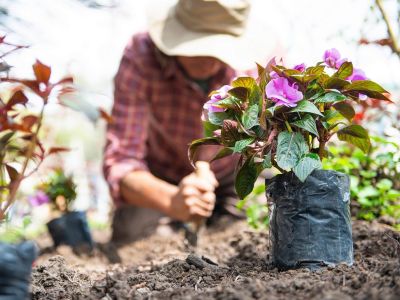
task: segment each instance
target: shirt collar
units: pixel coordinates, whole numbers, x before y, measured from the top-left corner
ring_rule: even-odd
[[[161,64],[162,72],[166,79],[171,78],[175,76],[179,76],[181,78],[185,78],[185,76],[174,58],[166,55],[159,50],[160,49],[155,48],[156,59]],[[209,88],[212,90],[218,89],[221,85],[225,84],[229,84],[230,80],[234,78],[236,73],[234,69],[227,65],[224,65],[219,72],[210,79],[210,84]]]

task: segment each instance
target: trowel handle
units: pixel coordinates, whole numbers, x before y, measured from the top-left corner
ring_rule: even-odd
[[[212,175],[212,184],[213,184],[215,188],[218,184],[218,183],[213,174],[210,168],[210,164],[208,162],[202,161],[197,161],[195,164],[196,167],[195,172],[199,177],[205,177],[210,176],[209,179]],[[205,224],[205,220],[206,219],[203,218],[196,220],[193,225],[195,231],[198,232],[201,227]]]

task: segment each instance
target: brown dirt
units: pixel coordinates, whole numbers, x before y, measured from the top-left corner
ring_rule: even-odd
[[[399,299],[400,291],[400,233],[385,225],[355,221],[353,225],[353,235],[355,251],[355,263],[353,267],[342,265],[335,268],[327,268],[312,272],[306,269],[281,272],[268,265],[268,233],[251,231],[244,222],[238,222],[210,230],[203,235],[195,255],[191,255],[183,240],[183,234],[180,232],[168,237],[156,235],[134,243],[117,248],[111,245],[102,244],[93,257],[77,257],[66,248],[58,250],[63,256],[42,255],[34,269],[32,279],[32,299],[231,299],[391,299]],[[110,261],[120,261],[113,265]]]

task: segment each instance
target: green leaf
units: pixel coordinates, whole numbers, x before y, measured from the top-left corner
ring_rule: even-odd
[[[305,94],[305,99],[312,100],[317,98],[324,93],[324,90],[319,83],[318,80],[315,80],[311,82],[310,83],[307,87]]]
[[[203,121],[204,135],[207,137],[213,137],[214,135],[214,131],[220,128],[218,125],[215,125],[207,121]]]
[[[302,119],[292,122],[291,124],[303,129],[313,134],[318,137],[319,137],[318,131],[316,125],[314,118],[310,115],[304,115]]]
[[[296,107],[289,111],[290,113],[297,112],[303,112],[310,113],[318,115],[323,116],[323,115],[315,105],[311,102],[306,100],[301,100],[303,101],[298,102]]]
[[[317,65],[319,66],[308,67],[306,70],[306,74],[311,75],[320,75],[324,72],[325,66],[323,65]]]
[[[325,81],[325,88],[330,89],[336,89],[341,90],[346,87],[350,85],[351,84],[347,81],[336,77],[331,77]]]
[[[244,199],[246,196],[252,192],[254,185],[255,182],[257,178],[257,169],[255,164],[253,160],[252,159],[248,159],[243,165],[237,174],[235,181],[235,188],[238,195],[240,199]]]
[[[254,126],[259,124],[258,118],[258,114],[259,110],[258,104],[253,104],[246,110],[242,117],[242,122],[245,129],[249,129],[253,127]]]
[[[213,137],[205,137],[207,138],[203,138],[192,141],[190,145],[189,146],[188,153],[189,159],[192,163],[194,161],[198,148],[203,145],[220,145],[220,144],[217,138]]]
[[[278,166],[283,169],[288,170],[296,166],[301,157],[309,151],[308,147],[304,138],[300,133],[297,133],[285,131],[279,134],[278,139],[277,152],[276,157]]]
[[[368,133],[362,126],[358,125],[350,125],[350,126],[340,129],[337,133],[339,140],[348,142],[360,148],[363,152],[367,153],[370,149],[371,145]]]
[[[338,70],[333,76],[338,78],[340,79],[344,79],[344,80],[353,74],[353,64],[350,62],[344,62]]]
[[[341,93],[333,91],[331,92],[329,92],[314,100],[315,103],[328,103],[342,101],[346,99],[347,97]]]
[[[254,78],[250,77],[240,77],[238,78],[232,82],[232,86],[235,88],[246,88],[248,92],[247,95],[248,100],[250,105],[257,104],[259,104],[260,100],[261,100],[262,92],[260,88]]]
[[[222,108],[234,108],[240,103],[240,99],[237,98],[233,96],[223,99],[213,104],[215,105]]]
[[[322,166],[321,162],[318,156],[319,155],[313,154],[315,153],[311,153],[301,158],[297,165],[293,168],[293,171],[300,181],[304,182],[309,175],[316,169],[320,169]]]
[[[263,167],[264,169],[267,168],[272,168],[272,155],[270,150],[264,157],[263,163]]]
[[[236,87],[228,91],[228,92],[230,95],[243,101],[246,101],[248,97],[249,93],[248,89],[244,87]]]
[[[210,162],[212,162],[219,159],[223,158],[232,154],[233,152],[233,150],[229,148],[224,148],[218,151],[218,152]]]
[[[350,121],[354,118],[355,114],[355,110],[354,109],[349,103],[343,102],[338,102],[333,105],[336,110],[340,112],[340,114]]]
[[[221,126],[223,122],[225,119],[229,119],[229,117],[228,113],[224,112],[214,112],[216,113],[209,112],[208,115],[209,122],[215,125]]]
[[[252,89],[257,84],[254,78],[250,77],[240,77],[236,79],[232,82],[232,87],[243,87],[248,89]]]
[[[232,147],[233,152],[237,153],[241,153],[246,147],[252,143],[253,143],[254,139],[255,138],[250,138],[246,139],[237,141],[236,142],[233,148]]]
[[[363,198],[374,197],[379,196],[379,191],[375,188],[371,186],[366,186],[359,191],[357,195],[358,198]]]
[[[364,94],[372,98],[391,101],[385,96],[381,93],[387,93],[387,91],[382,87],[378,84],[372,81],[368,80],[361,80],[359,81],[355,81],[350,84],[350,85],[346,86],[343,92],[355,92]]]
[[[376,184],[376,186],[379,190],[386,191],[390,190],[392,188],[393,184],[394,183],[390,180],[386,178],[382,179]]]
[[[348,85],[345,89],[347,91],[357,91],[361,92],[370,91],[381,93],[387,93],[387,91],[382,87],[378,84],[372,81],[368,80],[358,80],[360,81],[355,81]]]

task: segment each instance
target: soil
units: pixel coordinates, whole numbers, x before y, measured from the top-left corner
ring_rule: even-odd
[[[32,280],[32,299],[227,299],[341,299],[400,299],[400,233],[393,230],[388,226],[377,223],[354,221],[353,228],[355,263],[352,267],[340,265],[335,268],[325,268],[312,272],[306,269],[279,271],[268,263],[269,251],[268,232],[253,231],[243,222],[222,222],[219,226],[202,233],[197,249],[192,249],[185,243],[182,232],[163,234],[155,234],[140,241],[122,246],[100,243],[94,254],[90,256],[77,256],[68,248],[60,248],[55,252],[44,254],[40,257],[33,271]],[[94,238],[98,241],[107,240],[108,236],[102,233]]]

